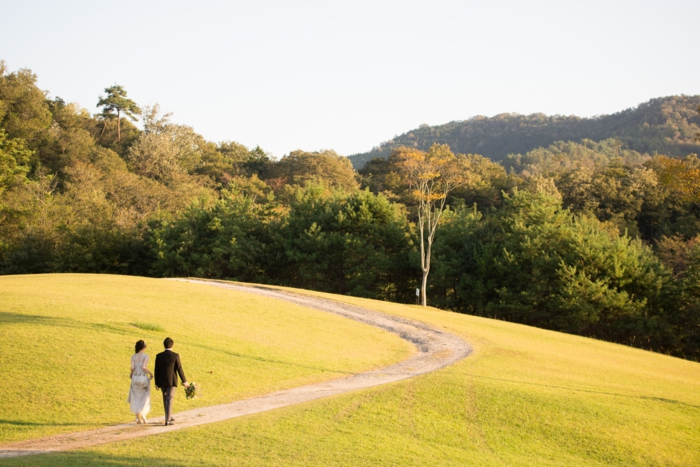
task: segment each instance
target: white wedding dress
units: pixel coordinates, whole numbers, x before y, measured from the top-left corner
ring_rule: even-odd
[[[144,353],[137,353],[132,356],[131,361],[131,368],[133,371],[130,391],[127,400],[130,404],[130,408],[131,412],[137,415],[137,419],[145,418],[150,410],[150,380],[149,376],[146,372],[149,356]]]

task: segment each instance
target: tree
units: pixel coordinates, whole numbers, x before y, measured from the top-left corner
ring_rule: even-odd
[[[23,216],[23,204],[22,194],[13,193],[7,194],[14,188],[24,188],[28,181],[26,175],[29,169],[29,161],[33,153],[26,148],[24,140],[17,138],[8,138],[4,130],[0,128],[0,250],[3,250],[12,236],[11,232],[15,233],[19,232],[18,226]],[[25,190],[18,190],[25,193]]]
[[[20,138],[25,141],[28,148],[34,150],[40,146],[44,138],[46,132],[52,124],[52,116],[47,104],[45,93],[36,86],[37,76],[27,69],[21,69],[12,73],[7,73],[6,63],[0,59],[0,126],[7,134],[9,138]]]
[[[108,96],[99,98],[97,107],[104,107],[102,115],[105,119],[110,118],[116,110],[118,142],[121,142],[121,114],[123,113],[134,121],[136,121],[136,115],[141,115],[142,111],[133,100],[127,98],[127,93],[121,85],[115,85],[104,89]]]
[[[476,204],[469,208],[457,204],[443,216],[443,224],[440,230],[440,235],[436,237],[432,253],[434,266],[431,271],[430,279],[428,284],[433,306],[443,309],[456,311],[464,309],[459,290],[464,270],[463,264],[469,253],[465,247],[468,243],[468,238],[483,221],[483,214],[477,210]]]
[[[672,350],[674,355],[697,361],[700,360],[700,245],[696,242],[689,247],[686,259],[686,266],[680,286],[681,292],[680,299],[674,300],[674,312],[670,317],[675,327],[676,346]]]
[[[447,145],[434,144],[428,152],[404,147],[396,149],[395,155],[398,159],[398,164],[407,181],[412,194],[418,203],[417,207],[422,277],[421,288],[421,302],[423,306],[427,306],[427,281],[430,270],[431,255],[434,236],[439,224],[446,205],[447,197],[450,192],[468,181],[463,167],[465,163],[465,155],[459,155],[455,156]]]
[[[17,138],[9,138],[3,129],[0,129],[0,196],[5,189],[15,183],[17,177],[24,177],[29,169],[29,162],[33,152],[26,148],[25,142],[21,139]],[[0,207],[3,205],[0,199]]]
[[[253,282],[268,282],[269,271],[278,267],[279,263],[274,254],[274,239],[278,232],[280,219],[271,197],[261,204],[256,203],[254,197],[240,191],[235,186],[233,190],[222,190],[222,197],[212,206],[206,207],[193,203],[171,220],[153,220],[150,225],[149,239],[155,259],[152,264],[152,273],[164,276],[189,276],[222,278]]]
[[[72,103],[67,103],[58,97],[47,101],[54,121],[46,132],[41,146],[37,152],[37,158],[43,167],[54,173],[60,172],[75,161],[87,162],[92,151],[97,150],[93,133],[96,121],[87,111]]]
[[[137,141],[130,147],[127,157],[138,174],[158,180],[167,181],[176,173],[191,173],[200,166],[202,155],[202,149],[205,145],[204,139],[189,126],[173,124],[169,120],[170,114],[161,115],[159,105],[147,109],[144,118],[144,130]]]
[[[700,235],[692,238],[686,241],[681,235],[675,235],[670,237],[666,236],[662,237],[657,243],[655,247],[656,255],[664,265],[668,267],[673,273],[675,278],[682,278],[689,266],[692,252],[700,246]]]
[[[636,237],[641,235],[638,226],[638,220],[646,203],[653,201],[658,183],[657,176],[652,169],[644,167],[634,167],[612,163],[604,169],[594,173],[586,168],[564,174],[557,182],[557,186],[562,194],[565,206],[569,207],[575,212],[588,212],[595,215],[599,220],[613,222],[623,233],[626,229],[629,234]]]
[[[266,179],[279,179],[290,185],[304,186],[307,182],[319,183],[332,188],[338,187],[348,191],[354,190],[358,188],[355,172],[350,161],[346,157],[340,156],[332,150],[325,150],[317,152],[307,152],[300,150],[290,152],[288,156],[284,157],[278,162],[270,166]],[[255,165],[255,160],[264,158],[251,154],[249,161]]]
[[[305,188],[297,188],[291,203],[286,225],[280,230],[283,240],[283,251],[288,261],[277,262],[276,269],[281,271],[281,282],[297,287],[307,288],[335,293],[397,301],[409,301],[411,279],[408,273],[413,245],[404,210],[381,195],[375,195],[367,190],[358,190],[350,192],[335,190],[329,195],[324,186],[308,184]]]
[[[588,336],[663,352],[673,352],[673,317],[677,304],[671,294],[673,287],[671,274],[641,241],[618,233],[616,228],[591,216],[576,216],[562,206],[561,198],[544,190],[529,192],[516,190],[513,195],[506,198],[504,207],[493,215],[470,225],[453,256],[461,259],[452,275],[457,282],[455,306],[461,311],[560,331]]]
[[[271,156],[267,153],[266,153],[259,145],[249,151],[246,159],[242,167],[251,175],[255,174],[259,176],[265,173],[267,167],[271,164],[273,160]]]
[[[583,169],[598,172],[612,163],[633,166],[638,166],[650,159],[648,155],[629,149],[617,138],[610,138],[605,140],[597,142],[585,138],[579,142],[567,141],[557,141],[547,147],[535,148],[524,155],[518,154],[510,154],[502,161],[502,165],[508,170],[512,170],[519,174],[528,175],[540,174],[548,176],[576,171]]]
[[[682,159],[677,159],[664,156],[658,156],[654,158],[654,164],[660,183],[669,188],[674,195],[683,201],[700,205],[700,160],[694,153]]]

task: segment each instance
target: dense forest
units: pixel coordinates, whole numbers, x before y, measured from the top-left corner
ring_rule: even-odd
[[[490,118],[481,116],[436,126],[422,125],[418,128],[383,143],[369,152],[350,156],[355,168],[360,169],[369,161],[376,157],[387,158],[394,149],[404,146],[426,150],[435,143],[448,144],[455,152],[467,154],[479,154],[498,162],[513,154],[523,154],[540,147],[546,147],[558,141],[580,141],[585,139],[596,141],[615,139],[626,148],[651,155],[660,154],[677,157],[700,152],[700,145],[695,137],[700,127],[700,117],[696,111],[700,103],[700,96],[673,96],[653,99],[636,107],[613,114],[587,118],[572,116],[549,116],[542,114],[523,115],[515,114],[501,114]]]
[[[383,146],[386,157],[370,159],[358,173],[348,159],[330,151],[295,151],[276,161],[261,148],[247,148],[233,141],[210,143],[188,126],[176,124],[156,106],[140,108],[120,85],[108,87],[102,96],[95,96],[96,114],[39,90],[34,73],[26,69],[11,71],[0,61],[0,274],[63,272],[116,273],[159,277],[194,276],[269,283],[411,303],[421,277],[418,200],[400,159],[408,151],[417,156],[435,150],[427,128],[417,142]],[[445,125],[444,133],[455,137],[436,151],[453,156],[460,184],[449,192],[433,247],[427,297],[430,304],[444,309],[502,319],[626,344],[695,360],[700,359],[700,160],[691,153],[697,151],[699,97],[654,99],[636,109],[597,119],[504,116]]]

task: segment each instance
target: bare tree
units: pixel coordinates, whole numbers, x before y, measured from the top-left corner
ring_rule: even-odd
[[[422,273],[421,294],[421,304],[427,307],[427,280],[430,271],[432,244],[446,205],[447,197],[451,191],[467,182],[465,167],[466,156],[462,155],[454,155],[448,145],[435,144],[426,152],[406,147],[398,148],[394,154],[398,164],[409,186],[412,195],[418,203],[418,227],[420,238],[421,264]]]

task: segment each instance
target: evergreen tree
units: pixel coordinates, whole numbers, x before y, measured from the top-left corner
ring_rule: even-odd
[[[105,89],[106,96],[100,98],[96,107],[103,107],[102,117],[106,120],[114,116],[116,111],[117,129],[117,140],[121,143],[121,119],[122,113],[135,121],[137,120],[137,115],[141,115],[142,111],[135,102],[127,97],[127,93],[123,87],[116,84]],[[106,127],[106,122],[103,128],[103,134]]]

